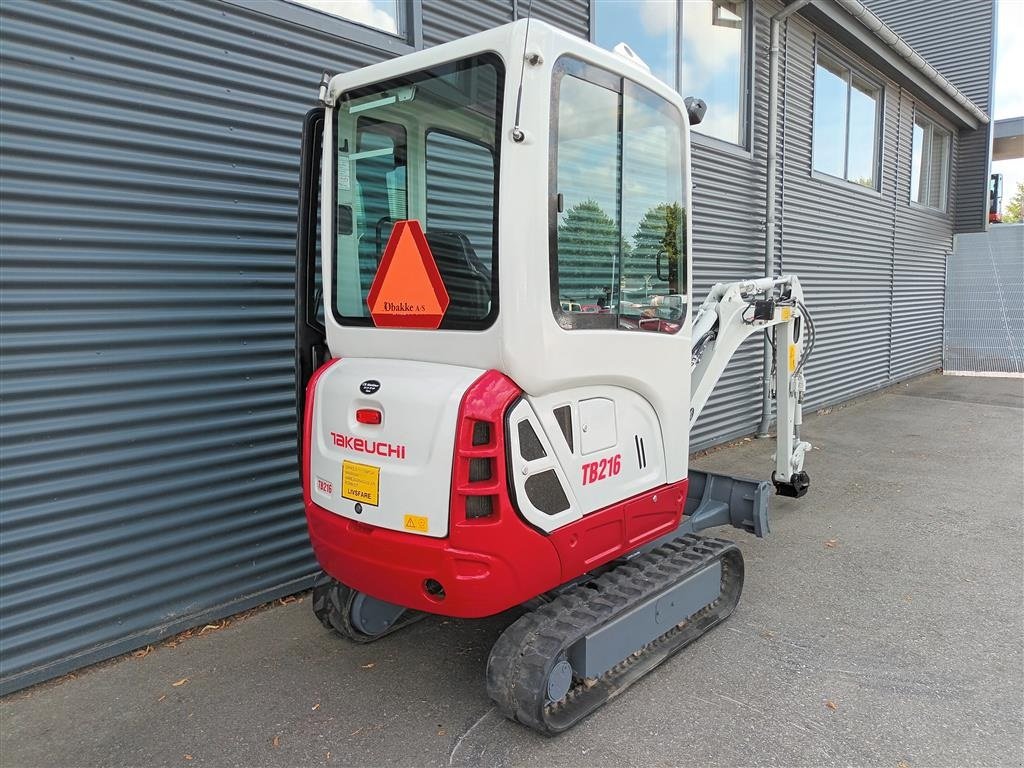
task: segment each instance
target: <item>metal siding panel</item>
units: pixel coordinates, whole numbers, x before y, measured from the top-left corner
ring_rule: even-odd
[[[2,312],[3,401],[2,608],[2,688],[9,691],[302,587],[315,567],[308,543],[294,458],[293,335],[294,224],[301,116],[313,103],[321,69],[345,70],[380,59],[383,54],[258,13],[215,2],[66,4],[2,4],[4,101]]]
[[[957,196],[957,203],[954,208],[955,216],[955,232],[978,232],[987,229],[991,136],[992,124],[977,130],[960,132],[960,162],[953,182]]]
[[[983,110],[990,112],[992,94],[995,11],[994,0],[864,0],[866,5],[942,74]],[[962,163],[953,183],[958,192],[958,204],[955,209],[955,231],[960,232],[983,231],[986,227],[991,124],[974,131],[963,131],[961,137]]]
[[[900,36],[979,107],[987,111],[990,105],[991,89],[991,62],[989,56],[993,45],[994,0],[862,0],[867,7]]]
[[[426,0],[422,5],[422,22],[425,47],[435,45],[499,26],[513,21],[513,0],[489,0],[485,3],[478,0]]]
[[[698,305],[714,283],[755,277],[764,273],[764,249],[765,173],[769,30],[768,19],[761,6],[755,4],[754,100],[752,156],[739,151],[727,151],[697,138],[692,143],[693,209],[693,296]],[[731,362],[691,432],[691,451],[754,432],[760,419],[762,339],[756,335],[745,342]],[[700,84],[684,85],[684,91],[700,96]]]
[[[940,368],[942,363],[943,323],[946,264],[952,244],[953,223],[949,214],[932,211],[911,205],[909,167],[915,103],[909,94],[903,93],[900,113],[900,169],[897,186],[896,209],[896,226],[893,243],[893,298],[890,352],[890,379],[896,381]],[[956,163],[957,137],[953,134],[951,162]],[[947,205],[951,211],[954,203],[951,199]]]
[[[539,19],[585,39],[589,39],[590,22],[590,0],[532,0],[532,17]],[[531,0],[517,0],[519,18],[524,18]]]
[[[949,261],[944,356],[944,369],[962,372],[995,372],[1024,374],[1024,242],[1024,224],[1005,224],[991,227],[988,232],[957,235],[953,257]]]
[[[531,0],[427,0],[422,4],[423,32],[425,46],[435,45],[508,23],[518,18],[525,18]],[[532,0],[531,18],[547,22],[568,32],[586,38],[589,33],[589,0]]]
[[[912,109],[902,102],[899,87],[879,76],[823,35],[821,41],[885,86],[881,187],[879,194],[812,176],[811,165],[815,32],[800,22],[790,22],[787,35],[786,82],[782,184],[784,200],[782,262],[784,271],[797,273],[803,282],[818,334],[814,355],[808,366],[808,406],[815,407],[836,403],[939,365],[934,351],[941,348],[942,273],[951,233],[950,217],[909,211],[909,140]]]

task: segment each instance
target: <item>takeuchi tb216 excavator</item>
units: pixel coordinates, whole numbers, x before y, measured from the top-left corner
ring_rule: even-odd
[[[525,20],[324,80],[304,128],[298,240],[297,374],[301,473],[311,542],[323,571],[314,583],[314,611],[323,624],[356,643],[376,640],[428,614],[472,619],[524,608],[491,650],[486,673],[487,691],[504,715],[546,735],[564,731],[730,615],[740,597],[745,566],[738,546],[697,532],[728,524],[764,537],[771,492],[800,497],[810,485],[802,464],[809,445],[799,438],[806,362],[814,331],[797,277],[779,276],[716,284],[696,310],[692,307],[689,125],[704,116],[703,101],[683,98],[648,72],[627,47],[608,52],[537,21]],[[777,448],[772,482],[746,480],[688,468],[689,433],[734,351],[751,334],[766,334],[775,349],[772,381],[777,415]]]

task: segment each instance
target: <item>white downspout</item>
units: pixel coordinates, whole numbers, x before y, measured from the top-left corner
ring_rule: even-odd
[[[780,40],[782,23],[811,0],[798,0],[771,17],[769,60],[769,98],[766,163],[765,253],[765,277],[774,278],[774,244],[776,220],[777,138]],[[757,437],[768,437],[771,420],[771,384],[772,348],[769,340],[765,339],[763,357],[763,383],[761,420],[756,433]]]

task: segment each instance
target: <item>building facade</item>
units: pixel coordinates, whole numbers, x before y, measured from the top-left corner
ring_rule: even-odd
[[[321,11],[318,0],[184,0],[177,2],[50,3],[15,0],[0,5],[2,56],[2,399],[0,581],[0,684],[4,693],[126,651],[181,630],[303,588],[316,567],[308,544],[295,461],[293,350],[294,249],[300,126],[322,73],[348,70],[514,20],[527,14],[607,47],[623,38],[668,82],[709,102],[708,116],[694,137],[694,295],[698,299],[713,282],[755,276],[764,272],[770,18],[785,6],[764,0],[616,4],[610,0],[372,0],[356,20]],[[800,274],[819,335],[808,373],[810,409],[833,404],[941,366],[944,274],[967,177],[977,172],[979,155],[967,153],[965,132],[985,130],[984,104],[961,98],[947,80],[912,64],[885,37],[891,32],[854,0],[815,0],[780,27],[776,270]],[[755,431],[761,413],[761,345],[753,341],[738,354],[692,437],[699,448]],[[963,22],[991,28],[992,13]]]
[[[921,4],[902,0],[866,0],[866,5],[985,113],[991,113],[993,88],[995,20],[996,12],[994,0],[934,0],[927,5],[927,13],[921,13]],[[974,129],[962,129],[960,133],[960,168],[956,177],[955,227],[957,232],[983,232],[987,226],[989,172],[992,158],[993,125],[989,123]]]

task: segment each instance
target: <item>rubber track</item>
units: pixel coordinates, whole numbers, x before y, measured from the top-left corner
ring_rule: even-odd
[[[423,618],[427,614],[407,609],[395,623],[385,631],[376,635],[369,635],[356,628],[352,623],[351,616],[353,602],[359,593],[321,571],[314,579],[312,598],[312,607],[315,615],[325,627],[353,642],[363,644],[373,642]]]
[[[487,664],[487,692],[505,716],[543,734],[552,735],[564,731],[628,688],[631,684],[729,616],[739,600],[743,579],[743,559],[737,546],[725,540],[689,535],[679,538],[613,568],[593,580],[577,586],[517,620],[497,639]],[[552,666],[565,657],[571,645],[634,606],[664,591],[717,560],[722,564],[722,586],[719,598],[630,656],[594,681],[575,678],[568,694],[560,702],[547,701],[547,680]]]

